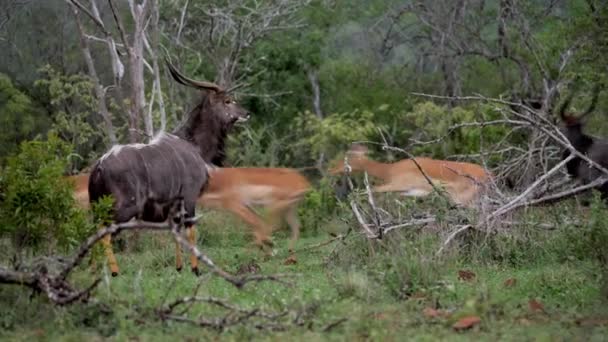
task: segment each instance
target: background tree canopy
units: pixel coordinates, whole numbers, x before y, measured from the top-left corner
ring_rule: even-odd
[[[607,8],[595,0],[518,2],[510,0],[422,1],[364,1],[346,2],[318,0],[247,2],[228,0],[209,4],[192,1],[152,1],[138,13],[124,3],[94,1],[80,9],[72,1],[52,0],[43,4],[33,1],[7,2],[0,26],[0,104],[2,112],[0,163],[16,150],[17,143],[52,129],[74,146],[80,158],[71,163],[71,172],[84,168],[111,143],[142,140],[161,129],[172,130],[198,95],[173,83],[160,60],[167,55],[189,76],[238,87],[237,94],[254,115],[252,122],[231,137],[230,164],[238,165],[320,167],[338,155],[352,140],[369,140],[411,149],[413,153],[442,158],[479,154],[480,128],[464,128],[448,131],[448,127],[462,122],[498,119],[495,109],[455,100],[432,99],[412,94],[419,93],[454,96],[475,94],[517,100],[542,98],[547,88],[558,84],[557,94],[566,92],[572,81],[582,85],[583,93],[575,103],[575,108],[588,99],[586,91],[606,78]],[[484,130],[486,148],[499,141],[507,131],[497,127]],[[449,135],[435,146],[415,146],[411,142],[434,139]],[[591,129],[601,134],[607,127],[599,117]],[[145,62],[141,66],[131,61],[127,56],[140,54]],[[525,134],[514,136],[511,143],[526,143]],[[601,96],[597,113],[606,110],[606,103]],[[149,24],[138,32],[138,20],[147,20]],[[142,38],[142,50],[137,50],[137,37]],[[134,70],[144,68],[139,80]],[[385,153],[377,157],[396,157]],[[115,21],[112,10],[119,14]]]

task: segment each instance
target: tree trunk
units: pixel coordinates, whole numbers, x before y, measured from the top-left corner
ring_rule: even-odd
[[[144,51],[144,29],[147,10],[147,0],[145,0],[140,4],[136,4],[133,0],[129,0],[129,3],[134,22],[134,26],[132,46],[129,49],[130,78],[132,90],[131,99],[130,128],[132,138],[141,141],[141,137],[139,137],[140,118],[144,117],[145,133],[149,139],[153,136],[153,123],[150,115],[144,115],[145,101],[144,74],[144,60],[143,55]]]
[[[72,5],[73,14],[74,14],[79,34],[81,49],[87,66],[88,72],[94,86],[95,96],[97,98],[98,106],[98,112],[104,121],[106,133],[112,145],[117,144],[118,143],[113,125],[111,116],[107,108],[105,97],[106,93],[99,79],[91,54],[88,41],[85,35],[79,16],[78,9]]]
[[[151,11],[152,11],[151,30],[151,44],[148,44],[147,40],[145,40],[147,50],[151,57],[153,65],[154,81],[154,87],[153,91],[157,91],[156,92],[160,115],[160,131],[163,132],[166,130],[167,120],[164,102],[161,85],[161,81],[157,53],[159,46],[158,28],[159,12],[157,1],[153,1]],[[152,107],[154,103],[150,102],[149,106]]]

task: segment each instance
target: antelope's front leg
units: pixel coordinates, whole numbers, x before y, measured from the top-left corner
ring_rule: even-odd
[[[190,225],[186,227],[186,229],[187,237],[189,242],[192,246],[196,246],[196,231],[194,225]],[[191,269],[194,274],[198,276],[200,273],[198,266],[198,260],[195,254],[194,253],[190,253],[190,257]]]
[[[117,264],[117,261],[113,252],[111,241],[111,234],[106,234],[102,239],[102,243],[104,247],[104,251],[113,277],[117,276],[119,273],[119,268]]]
[[[182,255],[181,246],[180,242],[176,240],[175,242],[175,246],[176,250],[175,249],[176,255],[176,270],[179,272],[181,272],[183,265]]]

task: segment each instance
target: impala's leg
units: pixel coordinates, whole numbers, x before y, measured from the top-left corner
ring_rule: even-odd
[[[119,272],[119,267],[118,269],[117,261],[113,252],[111,241],[111,234],[108,234],[102,238],[102,244],[103,244],[106,257],[108,259],[108,263],[111,271],[112,276],[117,276]]]
[[[280,202],[276,203],[269,207],[268,219],[269,223],[266,228],[271,230],[266,233],[270,235],[275,231],[281,228],[281,225],[287,210],[289,206],[289,203]]]
[[[300,229],[300,224],[299,220],[297,216],[297,206],[293,205],[286,211],[285,218],[287,222],[291,229],[292,234],[291,239],[289,243],[289,252],[290,256],[288,258],[285,262],[287,264],[293,264],[297,262],[295,254],[295,245],[299,237]]]
[[[267,224],[255,213],[245,206],[240,203],[234,204],[227,204],[223,207],[231,211],[240,217],[244,221],[252,227],[256,245],[260,246],[260,249],[264,250],[264,246],[272,247],[273,245],[272,241],[270,240],[267,232],[271,231]]]
[[[189,225],[186,229],[187,237],[189,242],[192,246],[196,246],[196,229],[193,225]],[[200,273],[199,274],[198,264],[198,260],[196,256],[192,253],[191,252],[190,257],[191,269],[194,274],[198,276]]]
[[[373,187],[373,192],[396,192],[403,191],[404,187],[402,186],[396,185],[389,183],[388,184],[384,184]]]

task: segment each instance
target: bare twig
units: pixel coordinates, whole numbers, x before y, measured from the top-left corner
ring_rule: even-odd
[[[323,247],[332,243],[336,241],[344,241],[349,235],[352,229],[348,229],[346,233],[337,235],[323,242],[307,246],[300,249],[296,250],[296,253],[298,253],[318,248]]]
[[[446,246],[459,234],[464,231],[470,229],[474,228],[473,227],[472,225],[463,225],[461,226],[456,228],[446,239],[440,249],[436,252],[436,256],[440,255],[443,251]]]

